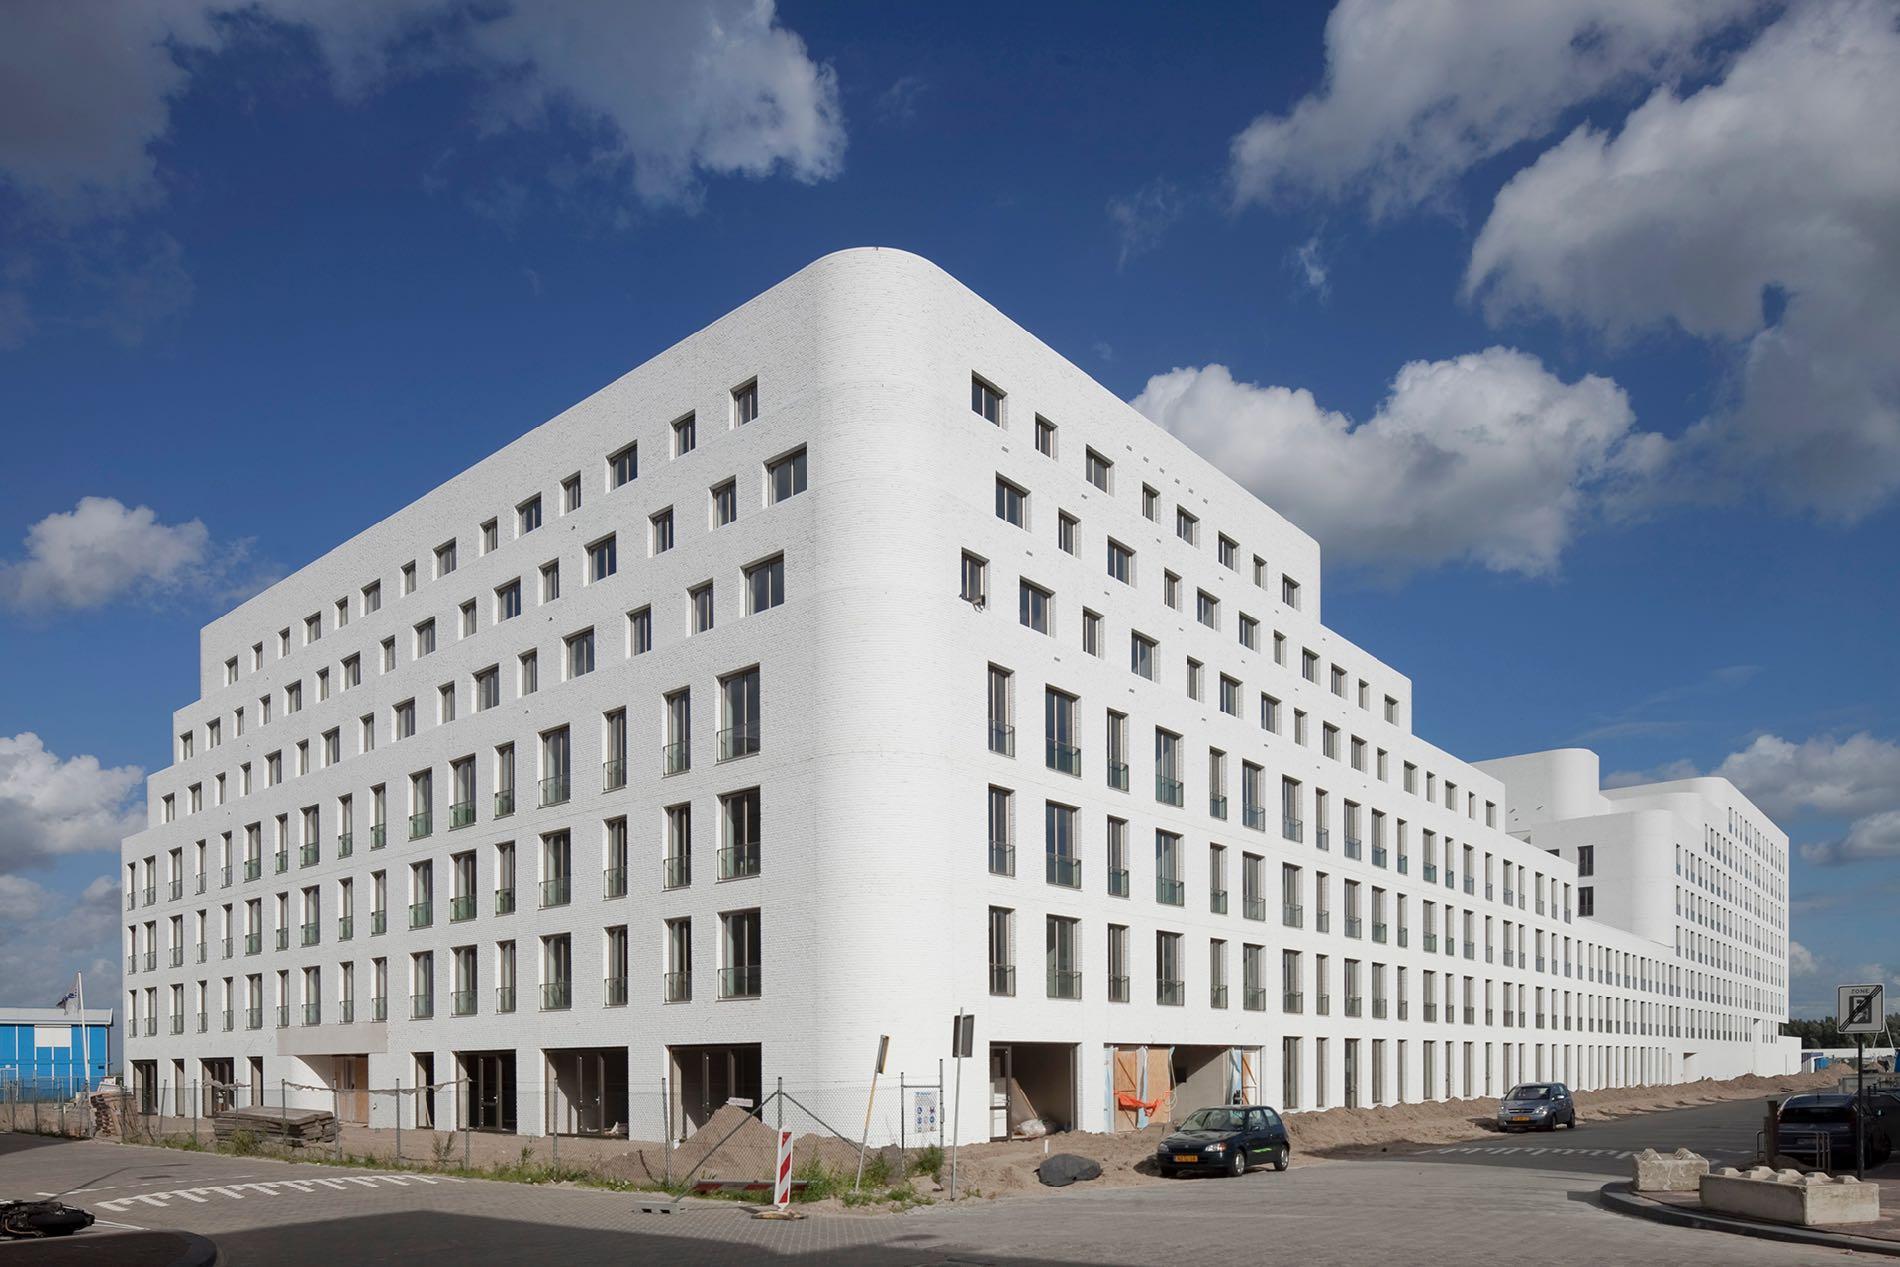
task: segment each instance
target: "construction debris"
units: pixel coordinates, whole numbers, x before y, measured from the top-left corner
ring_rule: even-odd
[[[241,1132],[248,1132],[262,1141],[272,1141],[295,1147],[336,1141],[338,1133],[338,1123],[334,1113],[322,1110],[285,1110],[259,1106],[228,1109],[213,1119],[215,1135],[221,1144]]]

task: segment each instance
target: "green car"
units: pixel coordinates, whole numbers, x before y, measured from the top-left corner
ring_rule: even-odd
[[[1252,1165],[1269,1164],[1283,1172],[1290,1162],[1290,1142],[1284,1122],[1276,1110],[1267,1106],[1241,1106],[1202,1108],[1192,1113],[1161,1141],[1154,1158],[1156,1171],[1165,1177],[1198,1172],[1239,1177]]]

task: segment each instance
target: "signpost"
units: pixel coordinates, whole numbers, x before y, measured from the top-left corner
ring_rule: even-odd
[[[864,1157],[868,1144],[868,1134],[872,1117],[872,1107],[874,1103],[877,1077],[885,1071],[890,1039],[888,1035],[881,1035],[869,1094],[867,1098],[867,1107],[853,1191],[857,1191],[861,1183],[864,1166]]]
[[[1866,1100],[1864,1096],[1864,1039],[1866,1035],[1882,1033],[1886,1027],[1884,1005],[1884,986],[1880,984],[1855,984],[1837,986],[1837,1023],[1841,1033],[1855,1035],[1857,1055],[1856,1066],[1856,1101],[1855,1172],[1857,1178],[1864,1178]]]
[[[951,1055],[957,1060],[952,1115],[951,1175],[948,1198],[954,1202],[956,1195],[957,1171],[957,1149],[960,1138],[960,1105],[961,1071],[963,1059],[973,1054],[975,1016],[960,1010],[953,1022]]]

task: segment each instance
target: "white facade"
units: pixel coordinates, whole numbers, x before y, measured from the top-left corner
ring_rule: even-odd
[[[612,1127],[654,1135],[661,1078],[687,1118],[730,1092],[865,1079],[879,1034],[892,1036],[891,1069],[933,1075],[958,1009],[972,1010],[1003,1101],[992,1110],[981,1064],[963,1101],[966,1140],[1033,1112],[1088,1129],[1133,1124],[1176,1081],[1185,1100],[1244,1093],[1295,1108],[1499,1093],[1516,1077],[1563,1077],[1580,1087],[1684,1077],[1793,1065],[1769,1022],[1785,1013],[1785,883],[1760,891],[1748,1007],[1679,993],[1690,965],[1649,888],[1670,874],[1633,839],[1591,919],[1574,918],[1575,853],[1541,817],[1520,840],[1512,771],[1463,763],[1413,734],[1410,682],[1321,624],[1320,552],[1312,540],[930,263],[899,251],[858,249],[824,258],[206,627],[198,699],[174,715],[175,763],[149,781],[150,827],[126,842],[128,1058],[146,1079],[365,1085],[499,1075],[518,1090],[520,1132]],[[1701,809],[1664,789],[1594,791],[1563,818],[1662,807],[1684,831]],[[1785,839],[1731,789],[1693,791],[1745,809],[1751,852],[1785,882]],[[1686,1036],[1691,1011],[1736,1022],[1722,1043]],[[513,910],[498,911],[506,845],[514,850]],[[514,745],[513,810],[500,803],[504,745]],[[697,629],[695,590],[711,583],[712,628]],[[613,535],[617,567],[603,576],[594,547]],[[1151,640],[1152,677],[1134,672],[1139,638]],[[539,688],[524,693],[523,654],[534,652]],[[613,824],[626,820],[624,897]],[[512,944],[516,1007],[501,1006]],[[381,872],[385,931],[371,932]],[[614,460],[637,443],[638,477]],[[499,620],[514,581],[520,615]]]

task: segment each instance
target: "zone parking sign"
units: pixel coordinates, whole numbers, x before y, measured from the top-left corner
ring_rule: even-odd
[[[1885,1030],[1884,986],[1880,984],[1856,984],[1837,986],[1837,1019],[1840,1032],[1847,1034],[1880,1034]]]

